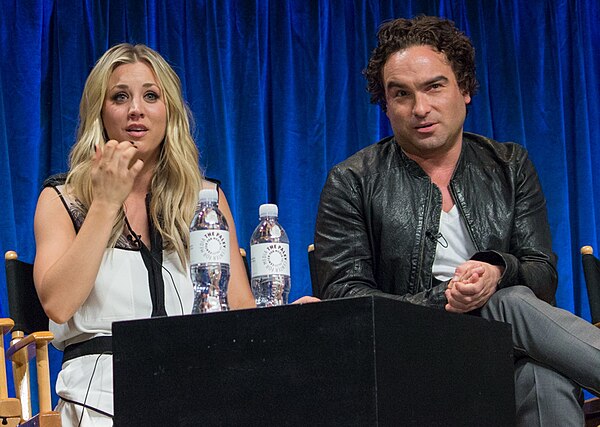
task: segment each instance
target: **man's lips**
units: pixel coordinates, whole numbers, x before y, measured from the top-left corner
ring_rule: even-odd
[[[433,131],[436,125],[436,123],[423,123],[425,124],[420,124],[414,127],[415,130],[420,133],[427,133]]]

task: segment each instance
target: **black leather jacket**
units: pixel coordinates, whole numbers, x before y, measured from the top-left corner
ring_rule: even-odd
[[[321,195],[315,234],[315,256],[318,279],[322,298],[383,294],[393,294],[395,298],[422,305],[441,307],[447,302],[444,293],[447,283],[440,283],[432,275],[442,203],[442,194],[421,168],[404,154],[391,136],[360,151],[332,169]],[[462,151],[448,188],[477,250],[472,259],[506,267],[497,287],[524,285],[532,289],[540,299],[553,303],[557,284],[556,257],[552,250],[545,201],[535,169],[523,147],[513,143],[500,143],[475,134],[464,133]]]

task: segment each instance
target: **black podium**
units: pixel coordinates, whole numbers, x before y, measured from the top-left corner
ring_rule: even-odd
[[[509,325],[417,306],[381,297],[362,297],[327,301],[320,303],[121,322],[113,324],[115,426],[274,426],[287,425],[310,426],[514,426],[514,394],[512,348]]]

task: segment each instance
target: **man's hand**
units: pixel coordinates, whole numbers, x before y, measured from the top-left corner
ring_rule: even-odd
[[[304,296],[292,302],[292,304],[301,304],[318,302],[322,301],[318,298],[311,296]]]
[[[503,273],[503,267],[492,265],[484,262],[476,261],[467,261],[456,268],[454,277],[449,283],[445,294],[448,301],[445,307],[447,311],[459,313],[464,313],[482,307],[495,292],[497,289],[497,285]]]

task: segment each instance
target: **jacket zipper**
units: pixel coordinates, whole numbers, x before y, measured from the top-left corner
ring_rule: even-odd
[[[456,196],[456,193],[454,187],[453,181],[451,179],[449,186],[450,192],[455,203],[456,203],[460,216],[463,220],[469,234],[469,236],[474,245],[477,252],[480,252],[481,250],[480,246],[474,237],[471,225],[468,220],[464,214],[464,207]]]

